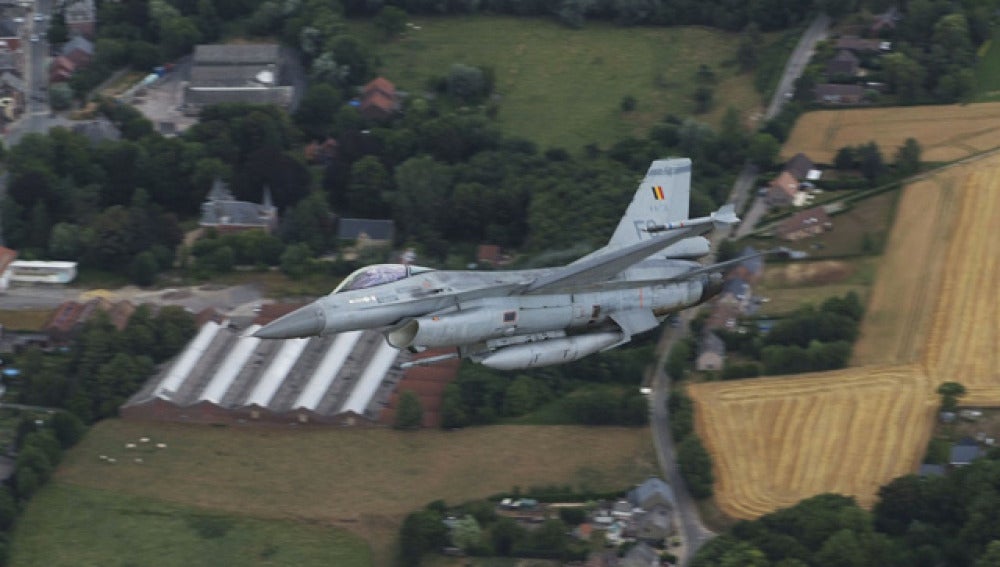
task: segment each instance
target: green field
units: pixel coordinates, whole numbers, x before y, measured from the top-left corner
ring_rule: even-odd
[[[660,28],[619,26],[591,21],[582,30],[573,30],[549,20],[486,16],[480,17],[418,18],[412,21],[421,28],[391,42],[377,41],[373,43],[382,63],[381,73],[404,91],[423,92],[429,77],[445,77],[454,63],[491,67],[496,75],[496,93],[500,96],[498,120],[504,133],[533,140],[542,148],[559,147],[575,150],[593,142],[603,148],[628,135],[643,135],[650,126],[669,114],[688,117],[694,108],[692,95],[699,84],[695,76],[700,64],[707,64],[716,73],[714,110],[699,119],[715,125],[729,105],[735,107],[748,118],[761,107],[760,96],[753,90],[753,73],[739,74],[733,62],[739,36],[705,28],[685,27]],[[628,94],[639,102],[635,112],[622,113],[619,102]],[[370,24],[354,23],[362,30]]]
[[[4,309],[0,309],[0,323],[6,330],[29,331],[40,331],[52,316],[53,309],[22,309],[18,310]]]
[[[658,471],[648,428],[545,426],[492,426],[453,431],[427,430],[407,433],[385,428],[363,429],[260,427],[214,427],[105,420],[92,428],[82,442],[69,452],[55,474],[57,483],[112,493],[122,498],[139,497],[233,517],[289,519],[346,529],[364,538],[371,545],[373,565],[391,565],[398,528],[404,515],[438,499],[454,504],[520,488],[556,485],[603,492],[625,490]],[[146,436],[152,440],[130,450],[124,446]],[[118,459],[114,465],[100,459],[101,454]],[[55,508],[73,507],[72,502],[54,503]],[[37,507],[48,508],[54,504],[41,500]],[[120,515],[118,521],[136,521]]]
[[[9,564],[25,567],[141,566],[184,567],[227,565],[255,566],[367,566],[371,564],[371,552],[363,539],[344,530],[293,520],[257,519],[235,514],[212,514],[198,509],[110,491],[73,486],[57,482],[48,486],[34,497],[15,529]]]
[[[975,102],[993,102],[1000,101],[1000,32],[994,34],[994,38],[988,42],[980,49],[981,53],[975,69],[976,89]]]

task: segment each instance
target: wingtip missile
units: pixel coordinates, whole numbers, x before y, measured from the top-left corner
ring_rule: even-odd
[[[734,205],[730,203],[720,207],[717,211],[713,212],[707,217],[702,217],[681,221],[671,222],[659,225],[648,226],[641,229],[645,232],[653,234],[681,228],[685,228],[712,223],[717,228],[734,225],[741,221],[736,215]]]

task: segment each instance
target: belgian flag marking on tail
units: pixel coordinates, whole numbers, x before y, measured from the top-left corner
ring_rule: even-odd
[[[662,200],[665,198],[664,193],[662,186],[652,186],[653,195],[655,200]]]

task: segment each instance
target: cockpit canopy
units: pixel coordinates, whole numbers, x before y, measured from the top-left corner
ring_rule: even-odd
[[[342,292],[368,288],[401,280],[417,274],[434,271],[430,268],[401,264],[375,264],[358,269],[345,278],[331,293],[331,295]]]

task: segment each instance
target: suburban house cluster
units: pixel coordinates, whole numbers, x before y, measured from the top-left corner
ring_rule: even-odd
[[[802,153],[798,153],[785,164],[780,174],[759,190],[758,194],[770,209],[789,207],[803,208],[808,206],[817,194],[823,191],[815,185],[822,178],[822,172],[810,158]],[[833,228],[828,211],[822,207],[810,207],[795,213],[777,225],[775,235],[781,240],[794,241],[821,234]]]
[[[261,230],[269,234],[276,232],[279,225],[279,216],[277,207],[273,205],[271,193],[268,187],[264,188],[261,203],[239,200],[235,198],[226,182],[216,178],[202,205],[199,226],[203,229],[211,229],[221,234],[225,234],[250,230]],[[335,219],[338,239],[346,244],[353,244],[356,249],[371,247],[383,247],[391,245],[394,237],[394,223],[390,220],[336,217]]]
[[[979,431],[972,435],[967,435],[950,445],[948,453],[948,460],[946,464],[930,463],[925,463],[920,466],[918,473],[921,477],[934,476],[943,476],[949,472],[968,465],[977,459],[985,457],[988,451],[997,446],[996,439],[990,436],[984,431]],[[957,411],[942,411],[939,415],[940,422],[944,424],[954,424],[958,422],[973,424],[982,420],[984,415],[982,410],[970,408],[964,408]]]
[[[832,41],[836,53],[827,63],[823,71],[824,82],[816,85],[813,92],[815,102],[822,104],[839,105],[854,105],[866,103],[875,94],[883,92],[885,84],[865,80],[870,66],[879,56],[892,50],[892,43],[879,39],[879,34],[894,28],[902,16],[894,5],[884,13],[875,16],[869,26],[857,29],[855,33],[867,35],[867,38],[854,35],[845,35]]]
[[[24,113],[29,99],[42,97],[41,91],[28,92],[27,76],[30,71],[24,67],[28,64],[27,51],[39,40],[38,33],[33,32],[32,19],[36,22],[53,15],[34,12],[22,3],[7,2],[0,5],[0,124],[10,123]],[[71,39],[58,50],[49,67],[50,81],[54,83],[68,80],[75,71],[89,64],[93,58],[94,51],[93,41],[97,15],[94,0],[57,0],[53,8],[53,14],[62,13]]]
[[[717,331],[741,332],[738,326],[740,318],[754,315],[765,298],[753,296],[752,285],[758,282],[763,275],[764,265],[762,256],[754,256],[755,250],[747,246],[740,255],[746,258],[729,272],[721,293],[712,303],[711,311],[703,326],[702,332],[698,342],[698,355],[695,362],[695,368],[699,371],[720,371],[725,367],[726,353],[725,342],[718,336]]]
[[[677,504],[672,487],[660,478],[652,477],[636,486],[620,499],[599,501],[588,513],[585,520],[573,530],[573,536],[584,541],[592,541],[595,532],[603,533],[608,550],[593,554],[587,564],[604,567],[647,567],[660,564],[660,554],[662,549],[669,549],[678,531]],[[543,505],[533,499],[514,499],[506,498],[497,505],[497,514],[511,518],[529,528],[557,515],[559,508],[579,505],[559,503]],[[619,558],[618,548],[626,543],[631,545],[627,553]]]

